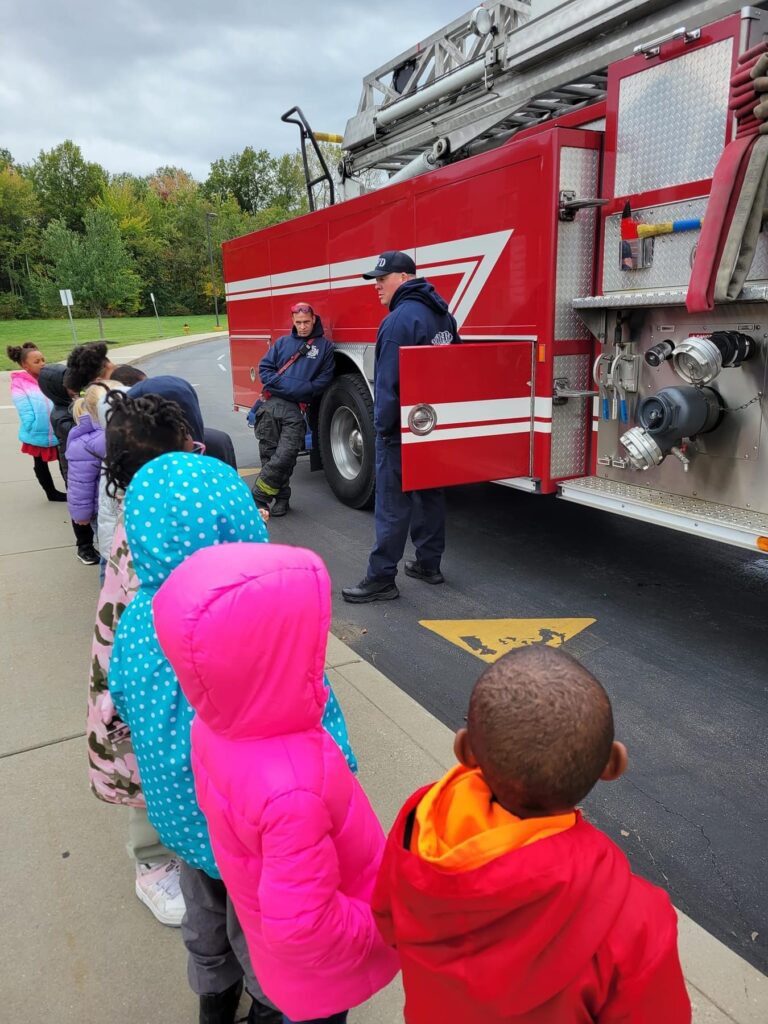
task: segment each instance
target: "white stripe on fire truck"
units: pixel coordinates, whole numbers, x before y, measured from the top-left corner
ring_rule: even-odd
[[[329,267],[313,268],[306,272],[301,271],[276,275],[272,278],[259,278],[228,284],[226,290],[228,301],[239,301],[302,293],[311,291],[344,289],[356,287],[371,286],[372,282],[362,278],[361,274],[370,268],[375,256],[370,259],[360,261],[348,261],[344,264],[334,264]],[[478,260],[468,262],[447,264],[420,268],[422,276],[431,277],[462,274],[462,278],[457,293],[461,292],[478,265]],[[355,271],[349,272],[347,265],[351,262],[359,265]],[[319,272],[311,278],[309,273],[323,270],[322,276]],[[339,272],[339,267],[344,267],[343,272]]]
[[[442,430],[437,429],[426,435],[416,435],[409,432],[402,435],[401,440],[403,444],[425,443],[503,435],[510,435],[530,432],[530,419],[520,421],[501,423],[488,423],[462,427],[449,428]],[[535,433],[551,433],[551,423],[541,423],[537,422],[535,426]]]
[[[536,342],[538,339],[538,335],[506,334],[493,335],[489,334],[479,334],[475,335],[462,333],[462,342],[482,342],[499,340],[508,341],[523,341]]]
[[[510,398],[438,403],[431,403],[431,408],[435,411],[437,426],[443,427],[461,424],[465,425],[516,419],[524,419],[529,422],[531,415],[531,399],[527,397]],[[550,420],[552,415],[552,397],[534,397],[533,416],[538,420]],[[409,415],[416,405],[401,408],[401,427],[407,429]]]
[[[461,274],[462,278],[449,304],[460,328],[463,324],[513,232],[511,228],[500,231],[404,250],[415,257],[420,274],[429,277]],[[374,263],[378,253],[367,257],[226,283],[225,288],[228,301],[238,301],[340,288],[357,287],[367,284],[361,277]]]

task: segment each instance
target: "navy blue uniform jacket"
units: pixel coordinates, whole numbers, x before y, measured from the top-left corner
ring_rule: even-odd
[[[456,344],[460,342],[456,321],[449,311],[447,304],[426,279],[418,278],[404,282],[394,294],[390,303],[390,311],[379,327],[375,352],[374,424],[376,433],[385,437],[400,437],[400,389],[399,348],[405,346]]]
[[[325,338],[321,321],[318,316],[312,331],[307,339],[300,338],[294,328],[290,335],[281,336],[268,350],[259,365],[259,375],[265,390],[272,395],[297,403],[308,403],[322,394],[331,383],[334,373],[334,351],[332,343]],[[305,341],[310,345],[309,351],[300,357],[280,376],[277,371],[298,351]]]

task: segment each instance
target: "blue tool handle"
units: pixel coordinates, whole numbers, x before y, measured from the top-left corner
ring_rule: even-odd
[[[702,224],[700,219],[696,218],[697,219],[682,219],[674,221],[672,229],[674,233],[701,229]]]
[[[605,421],[610,419],[609,408],[609,402],[608,398],[603,398],[602,403],[602,417]]]
[[[622,423],[627,423],[628,421],[627,404],[625,399],[621,399],[620,404],[620,413]]]

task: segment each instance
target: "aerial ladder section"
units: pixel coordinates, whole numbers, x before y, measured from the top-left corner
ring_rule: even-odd
[[[358,112],[348,121],[344,135],[341,172],[346,194],[354,194],[355,176],[367,171],[386,172],[388,185],[499,145],[520,131],[605,98],[609,64],[634,52],[655,56],[661,43],[675,37],[687,42],[698,37],[697,29],[734,11],[733,0],[682,0],[670,3],[663,0],[569,0],[541,17],[529,21],[530,0],[489,0],[484,4],[405,51],[365,77]]]

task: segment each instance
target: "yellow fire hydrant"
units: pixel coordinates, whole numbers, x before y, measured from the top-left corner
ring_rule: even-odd
[[[183,331],[184,335],[189,335],[190,333],[190,327],[188,323],[184,323],[183,326]]]

